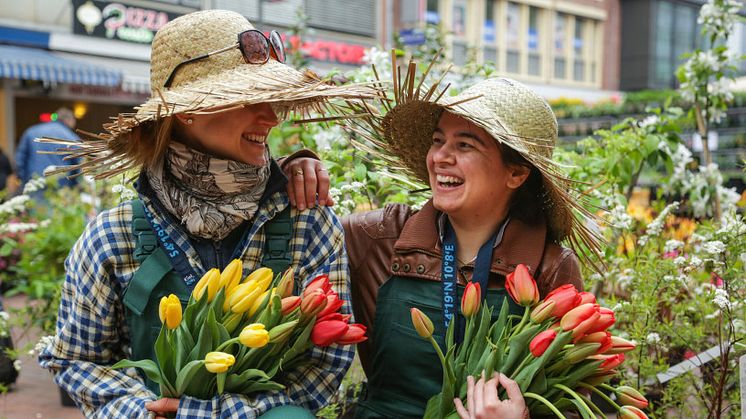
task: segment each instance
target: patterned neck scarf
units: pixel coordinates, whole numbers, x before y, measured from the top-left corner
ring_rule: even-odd
[[[270,172],[269,165],[257,166],[229,160],[220,159],[200,152],[172,140],[162,163],[148,171],[149,181],[156,195],[169,212],[176,216],[191,234],[198,237],[215,241],[222,240],[232,231],[245,221],[251,219],[258,209],[259,200],[265,190]],[[267,150],[267,162],[269,157]]]

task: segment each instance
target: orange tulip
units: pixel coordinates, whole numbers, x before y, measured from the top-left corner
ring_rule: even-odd
[[[555,307],[552,316],[559,318],[563,316],[569,311],[579,305],[580,305],[581,297],[574,286],[570,284],[565,284],[553,290],[546,296],[545,301],[555,301]]]
[[[290,296],[284,298],[281,300],[282,306],[282,314],[284,317],[301,305],[301,298],[298,296]]]
[[[622,406],[617,416],[621,419],[648,419],[647,415],[639,409],[633,406]]]
[[[610,327],[615,323],[615,317],[614,312],[610,309],[603,307],[599,307],[599,319],[588,329],[586,333],[592,333],[606,330]]]
[[[624,354],[620,353],[621,354],[605,355],[595,355],[589,358],[591,358],[604,361],[599,366],[599,372],[609,371],[617,367],[623,362],[625,358]]]
[[[412,322],[416,331],[422,338],[427,339],[431,337],[434,331],[434,326],[432,322],[423,312],[418,309],[413,307],[410,311]]]
[[[596,324],[600,317],[599,308],[598,304],[588,303],[574,308],[565,314],[560,321],[561,328],[566,331],[571,330],[573,331],[573,337],[576,338],[584,334],[592,327]]]
[[[479,282],[469,282],[466,287],[461,302],[461,309],[462,313],[466,318],[470,318],[475,315],[479,311],[481,304],[481,288]]]
[[[605,354],[617,354],[631,351],[637,346],[633,343],[627,340],[617,336],[612,336],[611,339],[612,345],[610,349]]]
[[[591,333],[584,336],[579,339],[576,343],[598,343],[601,345],[597,352],[598,354],[604,353],[609,350],[612,346],[612,338],[610,333],[606,331],[601,331],[599,332]]]
[[[633,388],[629,386],[621,386],[616,389],[618,398],[621,404],[633,406],[640,409],[644,409],[648,406],[649,402],[640,392]]]
[[[522,306],[526,306],[530,307],[538,303],[539,299],[539,295],[538,288],[534,279],[532,278],[528,269],[525,265],[519,264],[514,271],[507,275],[505,283],[505,287],[508,292],[515,302]]]
[[[324,309],[327,303],[327,297],[319,289],[315,292],[303,295],[300,306],[301,308],[301,312],[304,317],[311,317],[316,315]]]
[[[545,300],[541,302],[531,311],[530,316],[531,321],[535,323],[541,323],[551,317],[555,307],[557,303],[553,300]]]

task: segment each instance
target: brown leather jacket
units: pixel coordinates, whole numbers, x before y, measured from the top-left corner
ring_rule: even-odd
[[[352,302],[355,320],[369,328],[368,336],[372,335],[375,317],[377,293],[380,286],[393,275],[418,278],[433,281],[440,281],[441,269],[441,245],[437,227],[438,212],[430,201],[417,213],[405,205],[395,204],[374,211],[353,214],[343,219],[351,277]],[[581,291],[583,287],[578,260],[574,251],[546,241],[547,225],[531,226],[517,220],[511,220],[506,227],[502,242],[494,249],[490,280],[490,288],[503,286],[504,276],[513,271],[518,264],[522,263],[526,265],[536,280],[542,297],[558,286],[569,283]],[[369,340],[358,345],[359,354],[365,371],[369,371],[372,354]],[[463,285],[471,275],[472,267],[468,265],[459,269],[458,282]]]

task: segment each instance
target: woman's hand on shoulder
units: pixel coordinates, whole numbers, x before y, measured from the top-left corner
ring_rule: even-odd
[[[330,179],[329,174],[322,162],[316,159],[305,157],[299,157],[287,162],[283,165],[283,171],[289,180],[288,182],[287,191],[291,204],[301,210],[315,207],[317,203],[321,206],[334,206],[334,201],[329,195]]]
[[[474,377],[470,376],[467,379],[467,406],[464,406],[459,398],[454,399],[457,412],[462,419],[486,419],[490,418],[511,419],[529,419],[528,410],[518,384],[503,374],[495,372],[490,380],[486,380],[484,376],[475,382]],[[507,395],[506,399],[500,400],[498,394],[499,384],[505,388]]]

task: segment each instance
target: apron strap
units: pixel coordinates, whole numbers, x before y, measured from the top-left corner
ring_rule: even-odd
[[[262,260],[261,265],[269,268],[275,273],[282,273],[292,264],[292,253],[290,247],[290,242],[292,238],[292,219],[290,215],[290,207],[288,206],[265,224],[264,229],[265,239],[264,254]],[[294,286],[294,292],[299,291],[299,278],[296,278]]]

